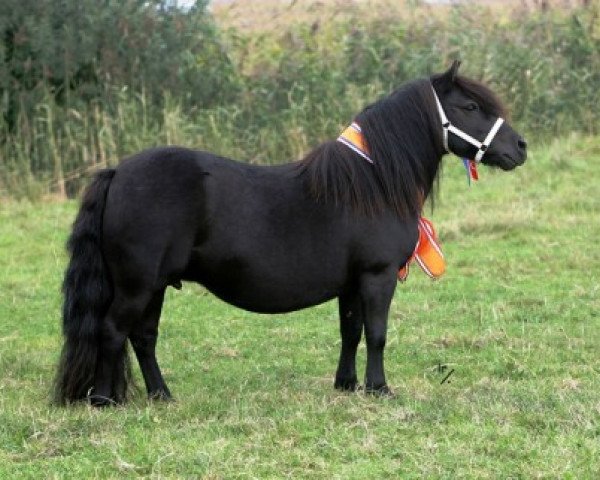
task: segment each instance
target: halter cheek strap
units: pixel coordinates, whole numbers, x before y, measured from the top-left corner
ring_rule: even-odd
[[[504,122],[504,118],[498,117],[496,121],[490,130],[483,142],[479,141],[465,132],[454,126],[448,119],[442,107],[441,103],[437,94],[432,86],[433,93],[442,125],[443,129],[443,144],[446,152],[451,153],[448,143],[449,131],[474,146],[478,149],[474,159],[474,160],[479,163]]]

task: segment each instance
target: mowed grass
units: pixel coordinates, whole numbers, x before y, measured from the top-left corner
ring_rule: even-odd
[[[158,356],[176,403],[149,403],[140,390],[126,406],[96,410],[83,405],[68,409],[49,406],[49,392],[60,345],[60,286],[66,259],[63,246],[77,207],[76,203],[3,203],[0,210],[0,478],[124,477],[265,478],[574,478],[597,478],[600,474],[600,227],[600,139],[569,137],[532,151],[527,165],[511,173],[482,169],[480,182],[468,189],[460,161],[447,156],[437,208],[431,217],[441,236],[448,262],[447,276],[434,284],[414,267],[407,283],[398,286],[390,317],[386,363],[388,380],[398,397],[389,399],[336,392],[332,386],[340,343],[335,302],[287,315],[266,316],[248,313],[222,303],[199,286],[187,284],[181,292],[169,292],[162,319]],[[363,372],[365,351],[361,345],[359,367]]]

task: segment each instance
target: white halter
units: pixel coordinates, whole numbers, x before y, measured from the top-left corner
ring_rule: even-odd
[[[443,142],[446,152],[451,153],[448,144],[448,138],[449,132],[451,132],[477,148],[479,148],[474,160],[479,163],[505,120],[503,118],[499,117],[494,124],[483,142],[479,141],[450,123],[443,109],[437,94],[432,86],[433,93],[435,98],[443,129]]]

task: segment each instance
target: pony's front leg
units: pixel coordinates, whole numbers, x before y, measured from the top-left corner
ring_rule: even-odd
[[[364,314],[365,333],[367,348],[367,360],[365,382],[365,392],[384,395],[393,394],[386,383],[383,358],[386,341],[388,315],[396,284],[396,270],[389,269],[376,274],[370,273],[363,276],[360,283],[360,292]]]
[[[353,391],[357,389],[358,385],[358,381],[356,371],[356,355],[358,344],[360,343],[363,327],[363,316],[361,300],[359,294],[355,292],[351,294],[340,295],[339,302],[340,330],[342,342],[340,356],[334,384],[335,388],[341,390]]]

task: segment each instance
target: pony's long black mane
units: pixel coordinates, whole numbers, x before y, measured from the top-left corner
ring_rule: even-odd
[[[350,205],[354,210],[370,215],[374,215],[386,209],[390,209],[402,218],[419,215],[425,199],[435,200],[433,185],[438,173],[441,157],[444,152],[442,142],[442,129],[431,86],[443,81],[442,75],[406,83],[390,95],[365,108],[356,118],[357,123],[361,126],[373,163],[369,163],[345,145],[334,140],[323,143],[307,155],[300,163],[309,191],[317,200],[342,205]],[[498,116],[504,116],[504,108],[491,91],[479,82],[456,75],[453,84],[478,103],[483,110]]]

